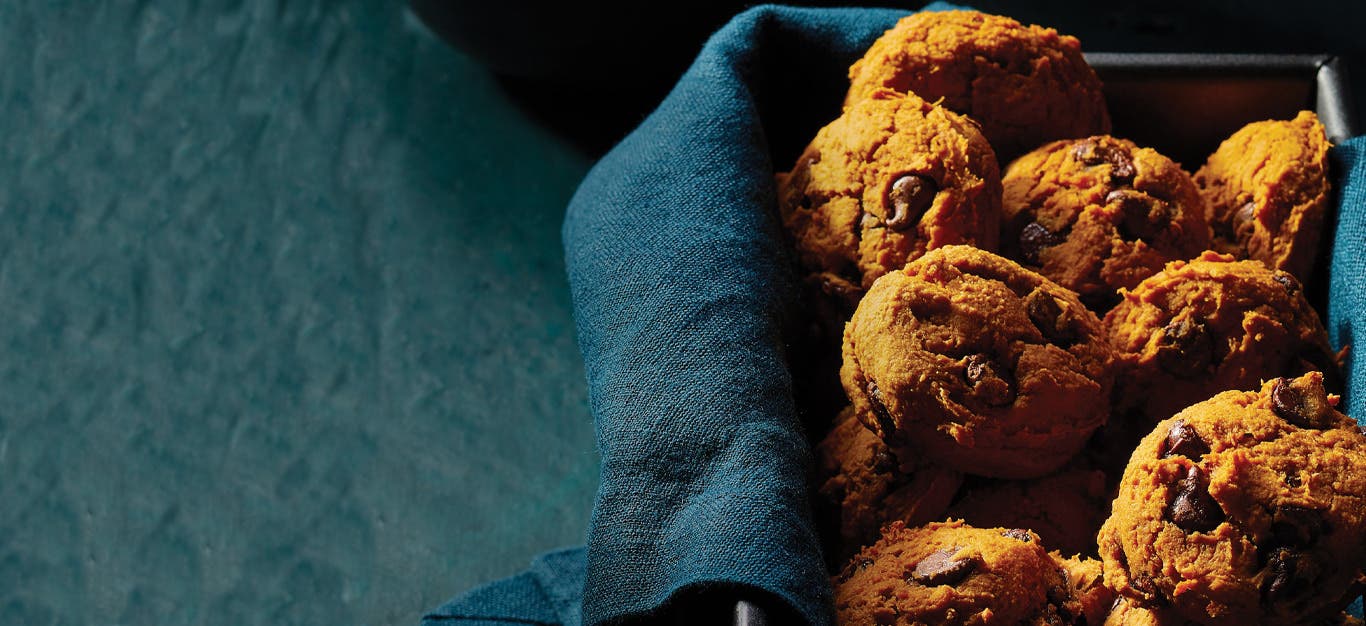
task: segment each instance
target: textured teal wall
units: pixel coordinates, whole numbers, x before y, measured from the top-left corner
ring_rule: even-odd
[[[74,2],[0,2],[0,485],[0,624],[409,624],[451,594],[522,568],[534,552],[582,542],[599,470],[563,271],[559,229],[564,206],[589,162],[520,114],[481,69],[430,34],[397,1],[247,0]]]

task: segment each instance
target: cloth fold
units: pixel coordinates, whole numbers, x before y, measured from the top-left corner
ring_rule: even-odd
[[[741,13],[714,35],[662,104],[593,168],[570,203],[563,228],[566,260],[602,461],[601,482],[585,549],[552,553],[537,561],[529,572],[477,589],[432,613],[424,623],[604,624],[650,615],[681,591],[710,587],[761,590],[783,601],[809,624],[833,623],[831,594],[810,512],[805,480],[811,452],[795,410],[783,343],[796,285],[774,210],[773,172],[787,168],[817,129],[838,115],[850,64],[906,11],[886,9],[814,9],[764,4]],[[1337,345],[1351,342],[1366,324],[1366,144],[1365,136],[1334,148],[1341,202],[1330,276],[1332,295],[1327,324]],[[1349,392],[1366,384],[1366,358],[1349,360],[1348,412],[1360,420],[1366,413],[1366,394]]]

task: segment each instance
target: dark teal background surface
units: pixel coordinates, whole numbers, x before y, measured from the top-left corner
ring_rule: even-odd
[[[524,568],[534,553],[582,542],[599,473],[581,361],[575,344],[559,234],[565,205],[589,159],[517,112],[482,68],[424,29],[401,2],[300,0],[129,1],[108,2],[0,2],[0,440],[0,624],[410,624],[453,593]]]

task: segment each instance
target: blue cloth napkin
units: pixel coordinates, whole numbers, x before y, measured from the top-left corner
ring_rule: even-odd
[[[810,461],[809,447],[794,409],[792,382],[784,364],[784,315],[795,298],[795,285],[773,207],[773,172],[786,169],[815,130],[838,115],[849,65],[906,11],[878,9],[805,9],[766,5],[743,12],[713,36],[661,106],[593,168],[571,203],[563,230],[569,275],[602,458],[601,483],[586,548],[547,554],[527,572],[472,591],[429,615],[424,623],[598,624],[649,615],[681,591],[715,588],[762,593],[783,602],[812,625],[832,623],[831,592],[810,514],[804,475]],[[1334,342],[1349,342],[1366,323],[1366,138],[1360,137],[1334,149],[1342,201],[1331,272],[1332,303],[1328,322]],[[1366,383],[1366,359],[1351,359],[1349,377],[1355,387]],[[1366,393],[1347,396],[1352,416],[1366,416]]]

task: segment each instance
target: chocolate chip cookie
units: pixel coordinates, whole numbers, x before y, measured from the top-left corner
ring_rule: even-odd
[[[1184,618],[1204,624],[1313,624],[1337,616],[1365,581],[1366,537],[1366,437],[1353,420],[1334,409],[1339,399],[1325,391],[1320,373],[1312,372],[1296,378],[1273,378],[1256,391],[1229,391],[1192,406],[1160,424],[1134,449],[1112,510],[1098,537],[1107,585],[1143,606],[1170,609]]]
[[[1323,126],[1313,112],[1303,110],[1293,120],[1267,120],[1248,124],[1225,140],[1196,173],[1194,178],[1207,202],[1209,223],[1213,227],[1218,250],[1261,261],[1273,268],[1287,271],[1303,282],[1308,280],[1317,252],[1330,199],[1330,187],[1327,156],[1330,145]]]
[[[877,279],[861,301],[845,330],[841,381],[859,416],[899,456],[927,458],[966,473],[1003,478],[1034,478],[1057,469],[1077,452],[1091,433],[1107,419],[1113,378],[1111,350],[1102,336],[1099,319],[1079,302],[1075,294],[1001,256],[968,246],[945,246]]]
[[[964,244],[995,250],[999,233],[1000,203],[1000,172],[994,153],[973,121],[915,96],[879,91],[852,107],[819,131],[789,172],[776,175],[779,211],[804,273],[820,276],[815,282],[837,304],[856,298],[879,276],[938,246]]]
[[[1104,317],[1104,331],[1117,354],[1119,384],[1116,391],[1116,420],[1137,421],[1141,433],[1187,406],[1226,390],[1252,390],[1268,377],[1297,375],[1313,369],[1326,373],[1332,390],[1337,391],[1337,364],[1320,318],[1306,299],[1301,284],[1287,272],[1272,270],[1256,260],[1237,261],[1231,256],[1207,252],[1192,260],[1174,262],[1125,293],[1122,301]]]
[[[1047,141],[1109,133],[1110,121],[1099,78],[1085,60],[1078,39],[1041,26],[1025,25],[1011,18],[972,11],[922,11],[906,17],[881,36],[850,69],[850,90],[846,98],[846,107],[883,88],[914,94],[975,119],[1004,162]]]
[[[991,624],[1016,625],[1075,624],[1083,614],[1081,602],[1076,598],[1064,569],[1045,550],[1035,534],[1023,529],[975,528],[954,520],[914,528],[893,522],[878,541],[857,554],[834,580],[838,624],[935,625]]]
[[[854,553],[877,539],[880,527],[893,520],[916,526],[941,519],[963,478],[958,472],[931,464],[900,461],[884,443],[855,416],[851,407],[841,413],[835,426],[816,447],[817,463],[816,479],[817,491],[816,508],[822,519],[829,518],[837,536],[829,551],[841,564]]]
[[[1072,594],[1080,602],[1085,622],[1078,620],[1078,624],[1098,625],[1103,623],[1111,612],[1117,598],[1113,591],[1103,584],[1103,565],[1099,560],[1077,556],[1063,558],[1058,551],[1054,550],[1049,555],[1061,565],[1068,578],[1072,590]]]
[[[1081,295],[1083,302],[1102,313],[1117,300],[1117,289],[1131,288],[1173,260],[1192,258],[1209,247],[1210,237],[1203,200],[1192,178],[1175,162],[1150,148],[1141,147],[1126,139],[1103,135],[1080,139],[1051,142],[1013,161],[1004,171],[1002,253]]]

